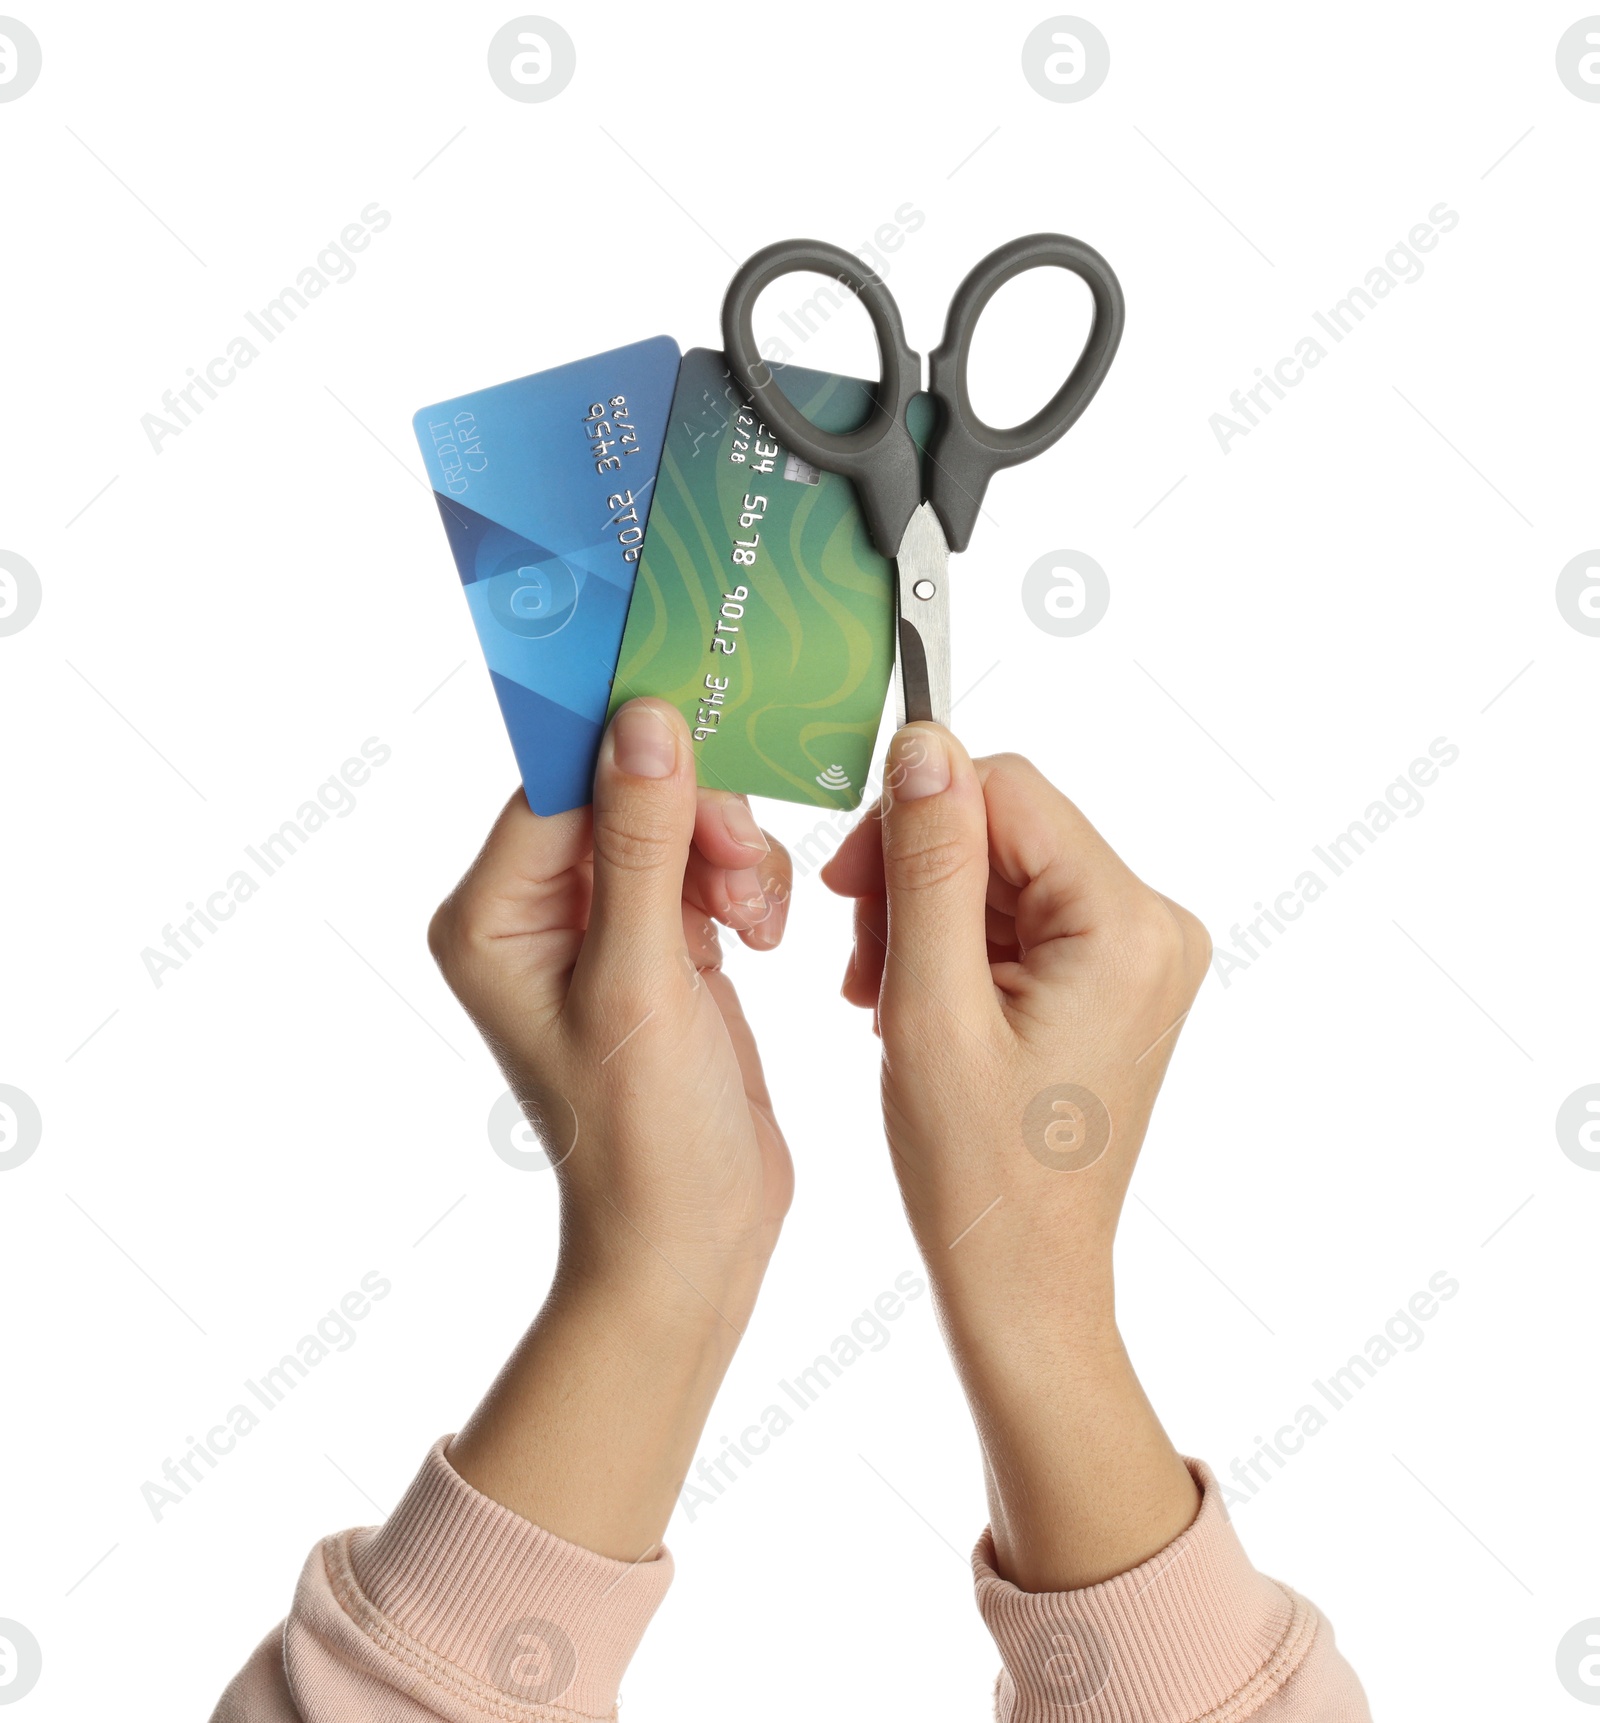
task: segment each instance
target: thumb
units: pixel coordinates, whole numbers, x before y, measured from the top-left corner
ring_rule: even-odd
[[[636,699],[620,708],[602,741],[595,775],[593,803],[593,894],[588,927],[579,961],[579,974],[611,984],[627,976],[650,985],[669,968],[681,968],[685,948],[681,906],[686,866],[696,818],[695,772],[689,735],[681,714],[664,700]]]
[[[930,1011],[944,1006],[974,1029],[994,1001],[986,941],[986,904],[989,872],[987,818],[983,789],[971,759],[950,731],[929,722],[902,727],[891,743],[886,769],[882,824],[884,871],[888,909],[888,938],[880,1007],[885,1038],[927,1019]]]

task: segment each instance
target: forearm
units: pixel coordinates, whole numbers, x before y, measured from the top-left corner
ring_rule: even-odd
[[[1199,1508],[1199,1492],[1139,1383],[1115,1323],[1110,1269],[1012,1282],[1006,1227],[1002,1224],[966,1262],[934,1249],[927,1253],[942,1321],[982,1444],[997,1572],[1026,1592],[1061,1591],[1094,1584],[1139,1565],[1186,1530]]]
[[[699,1263],[680,1268],[646,1247],[624,1260],[563,1267],[541,1312],[489,1391],[448,1450],[449,1463],[476,1489],[549,1532],[600,1554],[630,1562],[652,1553],[661,1540],[710,1408],[746,1320],[760,1279],[760,1266]]]
[[[561,1267],[543,1309],[459,1437],[437,1445],[385,1527],[326,1538],[308,1560],[288,1623],[262,1644],[218,1705],[216,1723],[335,1723],[370,1715],[377,1690],[396,1723],[451,1717],[503,1716],[505,1696],[537,1705],[539,1715],[614,1717],[617,1684],[672,1575],[660,1542],[704,1421],[755,1298],[769,1245],[728,1255],[659,1250],[626,1226],[599,1239],[568,1216]]]
[[[1369,1713],[1358,1679],[1335,1648],[1332,1630],[1310,1603],[1252,1569],[1229,1523],[1214,1478],[1176,1453],[1145,1396],[1115,1326],[1110,1265],[1097,1253],[1032,1252],[1024,1260],[1052,1269],[1023,1285],[1011,1267],[1022,1260],[999,1229],[965,1262],[947,1248],[933,1275],[945,1329],[982,1438],[992,1524],[975,1557],[979,1605],[1006,1666],[996,1692],[997,1723],[1016,1723],[1070,1713],[1168,1722],[1224,1716],[1260,1723],[1366,1723]]]

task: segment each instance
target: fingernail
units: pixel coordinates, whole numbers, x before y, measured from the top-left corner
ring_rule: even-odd
[[[775,892],[769,897],[770,910],[749,935],[749,942],[762,948],[775,947],[781,940],[786,924],[789,905],[788,897]]]
[[[770,847],[747,804],[735,796],[724,804],[723,811],[726,827],[736,842],[745,847],[766,854]]]
[[[932,727],[902,730],[895,739],[888,782],[896,801],[906,802],[941,793],[948,788],[951,780],[950,760],[943,736]]]
[[[621,709],[613,724],[613,758],[618,770],[648,779],[660,779],[672,774],[676,763],[676,742],[671,730],[657,713],[647,706],[628,704]]]
[[[746,926],[752,925],[767,912],[767,900],[762,890],[758,871],[753,868],[729,870],[727,877],[727,890],[730,904],[729,923],[743,921]]]

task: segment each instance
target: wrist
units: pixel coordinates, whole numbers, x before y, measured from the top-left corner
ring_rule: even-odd
[[[683,1374],[687,1361],[716,1356],[724,1369],[748,1324],[760,1285],[760,1270],[716,1260],[668,1260],[649,1251],[635,1255],[623,1253],[601,1259],[564,1248],[538,1323],[605,1335],[608,1346],[638,1360],[646,1373]]]
[[[1078,1215],[1039,1211],[1025,1191],[1009,1189],[987,1197],[980,1191],[935,1204],[908,1206],[908,1214],[947,1326],[986,1346],[1014,1341],[1047,1348],[1101,1349],[1117,1344],[1111,1232]]]
[[[559,1537],[605,1556],[632,1562],[654,1549],[663,1533],[755,1294],[742,1281],[699,1275],[699,1286],[665,1262],[597,1265],[591,1258],[575,1263],[564,1246],[562,1267],[533,1326],[501,1376],[449,1449],[450,1464],[477,1489]]]
[[[942,1329],[978,1426],[1019,1432],[1050,1416],[1044,1406],[1085,1405],[1105,1398],[1109,1386],[1131,1376],[1131,1365],[1117,1324],[1111,1274],[1050,1277],[1035,1269],[1028,1274],[955,1270],[947,1263],[928,1271]]]
[[[1147,1560],[1190,1524],[1199,1502],[1196,1487],[1145,1396],[1116,1324],[1109,1266],[1102,1274],[1022,1289],[997,1277],[981,1288],[968,1277],[931,1275],[945,1329],[983,1449],[996,1571],[1026,1592],[1053,1592],[1098,1584]]]
[[[578,1225],[564,1219],[560,1254],[550,1294],[550,1304],[569,1310],[580,1306],[610,1313],[616,1321],[636,1324],[660,1337],[678,1334],[691,1343],[702,1335],[720,1333],[736,1342],[749,1320],[771,1254],[769,1245],[656,1242],[613,1214],[597,1225]]]

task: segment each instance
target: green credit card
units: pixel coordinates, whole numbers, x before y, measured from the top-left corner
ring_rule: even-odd
[[[873,548],[850,481],[811,466],[779,445],[755,414],[717,350],[693,349],[683,356],[609,708],[642,694],[667,699],[681,710],[691,729],[700,785],[835,808],[854,808],[861,801],[894,660],[895,602],[892,564]],[[822,430],[847,431],[864,422],[873,400],[871,383],[790,366],[774,366],[786,395]],[[922,446],[934,419],[932,401],[922,395],[913,402],[909,428]]]

